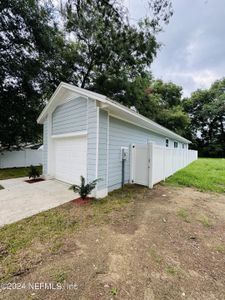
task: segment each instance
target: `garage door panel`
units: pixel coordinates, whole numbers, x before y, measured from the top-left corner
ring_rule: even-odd
[[[82,175],[86,178],[87,152],[87,141],[86,137],[78,137],[59,139],[55,139],[55,178],[69,183],[76,183],[76,184],[80,183],[80,176]]]

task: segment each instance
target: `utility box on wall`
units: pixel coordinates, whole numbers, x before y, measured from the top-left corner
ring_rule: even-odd
[[[129,149],[128,147],[121,147],[121,161],[126,160],[128,159]]]

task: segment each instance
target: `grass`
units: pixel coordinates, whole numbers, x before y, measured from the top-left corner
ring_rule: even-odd
[[[0,169],[0,180],[9,179],[13,178],[26,177],[28,173],[29,169],[29,167],[23,167],[19,168],[14,168]],[[37,167],[41,174],[42,172],[42,166],[37,166]]]
[[[225,253],[225,246],[223,244],[219,244],[215,246],[215,250],[220,253]]]
[[[118,289],[114,287],[111,289],[111,295],[113,296],[117,296],[118,292]]]
[[[150,249],[150,254],[152,258],[155,262],[160,263],[162,262],[162,260],[161,256],[157,253],[155,249]]]
[[[212,222],[209,218],[209,217],[205,215],[201,215],[198,219],[198,220],[203,226],[207,228],[212,227],[213,223]]]
[[[103,199],[94,201],[89,205],[78,207],[72,203],[68,203],[64,205],[36,215],[6,226],[0,228],[0,258],[1,272],[0,283],[10,279],[18,274],[22,274],[39,263],[41,261],[52,255],[59,254],[60,250],[67,241],[75,242],[73,234],[89,226],[104,224],[114,220],[115,216],[110,217],[110,213],[114,211],[121,211],[123,214],[123,208],[136,197],[139,192],[140,188],[135,186],[123,187],[123,189],[117,190],[109,194],[109,196]],[[58,276],[62,281],[64,276]]]
[[[165,184],[168,185],[193,187],[198,189],[201,191],[208,191],[221,193],[225,193],[225,159],[201,158],[195,161],[185,168],[177,172],[166,180]]]
[[[175,276],[177,273],[177,269],[175,267],[171,266],[167,266],[166,271],[167,273],[173,276]]]
[[[65,271],[59,271],[54,274],[53,275],[53,279],[58,283],[63,284],[66,279],[67,279],[68,275]]]
[[[190,223],[190,219],[188,211],[184,208],[182,208],[178,210],[177,215],[182,218],[185,222]]]

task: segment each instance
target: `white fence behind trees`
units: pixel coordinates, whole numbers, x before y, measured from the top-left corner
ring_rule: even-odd
[[[38,165],[42,164],[42,162],[43,150],[39,149],[40,150],[27,149],[23,149],[25,150],[21,150],[15,151],[17,150],[9,151],[5,151],[1,153],[0,154],[0,168],[5,168],[22,167],[26,167],[32,165]]]
[[[198,152],[193,150],[184,149],[176,148],[168,148],[151,143],[150,144],[140,145],[135,145],[132,147],[131,160],[131,177],[133,182],[151,187],[155,184],[161,181],[175,173],[177,171],[183,168],[198,158]]]

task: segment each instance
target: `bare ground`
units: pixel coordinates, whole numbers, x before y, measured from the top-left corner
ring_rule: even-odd
[[[199,299],[204,300],[225,299],[225,195],[199,192],[189,188],[174,188],[158,185],[153,191],[140,187],[134,201],[129,202],[122,209],[114,210],[107,216],[108,222],[93,224],[81,231],[76,232],[64,238],[54,254],[48,256],[27,273],[16,275],[14,282],[26,284],[23,289],[4,290],[0,291],[0,299],[77,299],[81,300],[130,299],[138,300],[179,299]],[[63,289],[39,289],[33,290],[27,287],[29,282],[34,283],[46,282],[55,284],[60,283]],[[85,208],[85,218],[92,217],[88,213],[88,208]],[[34,246],[42,251],[42,244]],[[67,284],[74,284],[69,290]],[[29,257],[29,253],[24,253],[24,257]]]

